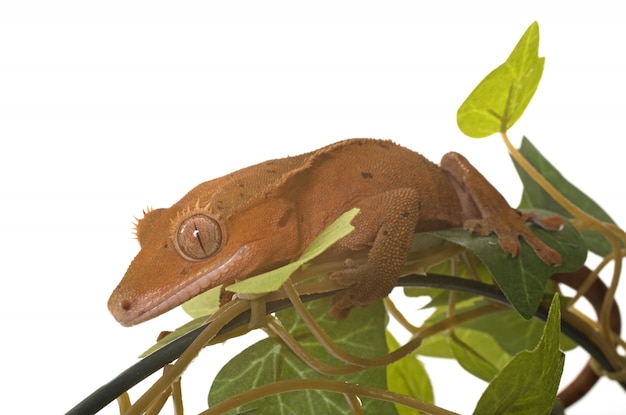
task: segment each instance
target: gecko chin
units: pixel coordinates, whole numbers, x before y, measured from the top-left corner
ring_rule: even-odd
[[[187,281],[182,284],[178,284],[169,290],[162,290],[158,292],[143,293],[136,289],[121,285],[114,290],[108,302],[108,308],[117,322],[126,327],[132,326],[149,320],[162,314],[189,300],[195,296],[230,280],[229,275],[239,275],[246,266],[247,260],[251,248],[247,245],[243,245],[231,256],[207,272],[194,276],[191,283]]]

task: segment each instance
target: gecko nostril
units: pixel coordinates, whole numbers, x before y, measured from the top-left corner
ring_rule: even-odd
[[[121,304],[122,309],[125,311],[130,311],[132,309],[132,305],[130,301],[126,300],[124,300]]]

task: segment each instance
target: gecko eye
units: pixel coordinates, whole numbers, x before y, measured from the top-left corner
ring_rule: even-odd
[[[222,240],[222,236],[220,227],[217,221],[207,215],[201,214],[196,214],[184,219],[178,228],[175,235],[175,245],[181,255],[189,260],[198,261],[206,259],[213,255],[220,247]]]

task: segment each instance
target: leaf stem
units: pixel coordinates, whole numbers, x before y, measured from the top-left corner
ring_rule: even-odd
[[[295,339],[291,335],[280,323],[276,317],[270,316],[266,316],[265,323],[266,328],[269,332],[277,337],[301,360],[312,369],[323,375],[344,375],[354,373],[363,370],[362,366],[353,365],[333,366],[326,364],[320,361],[313,356]]]
[[[215,405],[211,408],[198,415],[214,415],[221,414],[247,403],[276,394],[306,390],[318,390],[353,395],[386,401],[396,403],[419,411],[425,414],[434,415],[459,415],[455,413],[426,402],[390,391],[365,386],[330,380],[320,379],[296,379],[276,382],[258,387],[247,391],[223,401]]]
[[[387,296],[383,301],[386,309],[389,315],[395,319],[404,329],[411,333],[415,333],[419,328],[409,322],[404,315],[396,306],[394,302]]]
[[[483,306],[472,309],[461,313],[457,313],[442,320],[430,326],[418,329],[418,332],[414,333],[415,338],[423,340],[429,337],[444,331],[453,329],[455,326],[480,317],[486,315],[503,310],[505,307],[494,303],[490,303]]]
[[[361,403],[356,395],[352,394],[344,393],[344,396],[351,410],[353,415],[364,415],[363,407],[362,407]]]
[[[303,303],[299,295],[292,282],[288,280],[284,284],[282,288],[285,292],[292,303],[294,308],[309,330],[317,340],[331,355],[344,362],[364,368],[369,366],[369,360],[348,353],[339,348],[333,341],[324,331],[319,325]]]
[[[179,378],[187,367],[209,341],[214,338],[224,325],[228,323],[234,316],[239,314],[245,310],[248,306],[247,301],[233,301],[220,308],[212,317],[212,321],[200,334],[182,354],[168,372],[163,374],[135,403],[124,415],[139,415],[145,412],[148,407]]]
[[[117,399],[117,401],[119,409],[120,414],[124,413],[125,412],[130,408],[131,404],[130,398],[128,392],[124,392],[124,393],[120,395]]]

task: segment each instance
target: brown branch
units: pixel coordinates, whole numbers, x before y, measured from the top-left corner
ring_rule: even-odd
[[[557,399],[561,401],[565,407],[570,406],[588,393],[598,380],[599,377],[591,366],[591,361],[588,361],[582,370],[574,380],[564,389],[558,394]],[[590,302],[599,319],[602,312],[603,303],[608,289],[600,279],[596,278],[590,288],[585,292],[584,297]],[[582,286],[591,272],[588,267],[582,267],[577,271],[569,273],[555,274],[551,277],[553,280],[566,285],[576,290]],[[617,303],[613,301],[610,311],[610,330],[619,335],[621,328],[621,320],[619,310]]]

